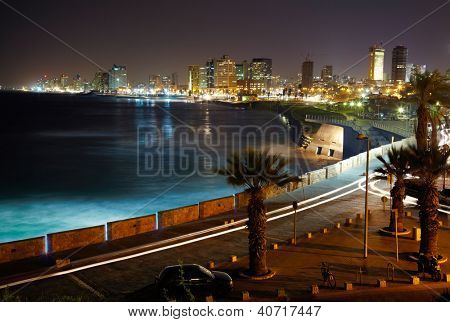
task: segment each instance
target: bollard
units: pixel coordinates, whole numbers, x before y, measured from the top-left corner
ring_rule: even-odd
[[[277,296],[279,299],[286,298],[286,293],[284,288],[280,288],[278,289],[277,290]]]
[[[387,287],[387,284],[385,280],[379,279],[377,281],[377,287],[379,288],[383,288]]]
[[[233,262],[237,262],[237,256],[235,255],[231,255],[230,258],[230,262],[235,263]]]
[[[421,229],[417,227],[413,227],[413,240],[417,241],[421,241]]]
[[[346,225],[351,225],[353,223],[353,219],[351,218],[347,218],[346,221]]]
[[[273,249],[271,250],[277,250],[278,248],[278,244],[277,243],[273,243],[271,248]]]
[[[208,264],[208,268],[211,269],[215,268],[215,264],[214,261],[209,261]]]
[[[213,297],[214,296],[210,295],[205,297],[205,302],[214,302]]]
[[[362,220],[363,218],[361,213],[357,213],[356,218],[358,220]]]
[[[313,238],[312,237],[312,233],[310,232],[309,232],[306,234],[306,238],[309,239]]]
[[[352,283],[350,282],[344,282],[344,290],[347,291],[351,291],[352,289]]]
[[[56,267],[58,268],[62,268],[70,265],[71,262],[69,258],[65,259],[56,259]]]
[[[328,228],[322,228],[321,232],[324,234],[328,233]]]
[[[413,285],[419,285],[420,283],[420,278],[417,276],[412,276],[410,279],[410,283]]]
[[[318,295],[319,293],[319,286],[315,284],[314,283],[311,287],[311,294],[314,295]]]
[[[410,211],[406,211],[405,213],[405,217],[408,218],[412,217],[412,212]]]
[[[242,294],[242,300],[245,301],[249,301],[250,299],[250,295],[248,291],[243,291]]]
[[[339,222],[335,224],[335,228],[340,229],[341,227],[341,223]]]
[[[450,281],[450,274],[446,273],[444,273],[444,277],[443,281],[449,283]]]

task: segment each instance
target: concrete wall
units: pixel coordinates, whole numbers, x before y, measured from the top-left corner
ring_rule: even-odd
[[[199,218],[205,218],[221,214],[230,211],[234,210],[234,196],[226,196],[228,197],[219,198],[211,200],[205,201],[199,203]]]
[[[312,135],[312,140],[308,147],[307,146],[307,151],[310,151],[315,154],[318,154],[318,150],[320,147],[321,151],[320,155],[325,156],[329,156],[336,159],[342,159],[343,155],[344,129],[340,126],[328,124],[321,124],[320,128],[316,133]],[[330,150],[334,150],[334,155],[330,156]]]
[[[246,192],[235,193],[235,202],[236,208],[239,208],[246,207],[250,198],[250,194]]]
[[[99,226],[91,227],[67,231],[48,234],[47,237],[48,253],[54,253],[66,250],[78,248],[83,247],[89,245],[101,243],[105,241],[105,228],[104,224]]]
[[[189,222],[199,220],[199,207],[197,203],[196,205],[192,205],[163,211],[158,212],[158,228],[160,229]]]
[[[341,164],[339,163],[338,163],[328,166],[325,168],[326,172],[326,178],[329,178],[337,176],[341,171]]]
[[[16,241],[9,242],[0,244],[0,263],[10,262],[22,259],[41,256],[41,255],[45,255],[45,237],[43,236],[41,237],[33,238],[24,240]]]
[[[325,169],[322,169],[318,170],[312,171],[308,173],[309,177],[309,183],[310,185],[321,181],[326,179],[326,171]]]
[[[128,237],[144,233],[150,232],[156,230],[156,215],[154,214],[145,216],[116,221],[107,223],[108,240],[114,240]]]

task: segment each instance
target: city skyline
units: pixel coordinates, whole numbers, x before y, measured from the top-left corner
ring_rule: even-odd
[[[332,64],[335,74],[340,74],[367,54],[367,48],[372,44],[388,40],[440,5],[442,1],[430,1],[425,4],[411,4],[405,1],[394,3],[380,2],[376,5],[351,1],[341,4],[330,3],[325,10],[316,10],[320,3],[307,2],[300,4],[287,1],[271,8],[270,22],[254,21],[254,28],[239,31],[239,22],[250,9],[265,15],[266,3],[243,3],[236,7],[236,16],[232,17],[228,30],[217,30],[212,27],[204,28],[202,22],[216,19],[220,4],[213,4],[208,8],[204,2],[198,2],[194,8],[180,2],[170,8],[170,18],[166,15],[150,17],[152,24],[145,24],[145,19],[138,10],[146,12],[147,4],[123,9],[122,15],[132,31],[127,35],[116,26],[89,28],[105,16],[110,15],[115,7],[114,1],[102,6],[101,2],[89,6],[90,12],[84,12],[83,2],[72,7],[73,17],[66,17],[68,10],[64,5],[49,1],[25,6],[12,0],[9,4],[32,19],[107,70],[114,64],[126,65],[131,82],[136,83],[148,80],[149,75],[156,74],[170,75],[175,72],[180,75],[180,84],[187,84],[186,66],[193,64],[202,64],[212,57],[221,57],[225,52],[238,62],[254,57],[270,57],[273,61],[273,74],[286,78],[295,77],[301,70],[302,63],[308,54],[317,67],[314,71],[315,76],[320,75],[320,67]],[[80,74],[84,78],[91,80],[98,68],[72,51],[13,11],[4,6],[0,18],[11,28],[2,31],[6,50],[0,54],[2,65],[1,84],[15,86],[28,84],[43,74],[58,75],[62,73],[70,75]],[[390,53],[395,46],[403,45],[409,49],[409,62],[444,71],[448,68],[450,42],[445,15],[449,9],[444,7],[429,19],[422,22],[386,46],[385,71],[389,71],[391,67]],[[367,59],[345,73],[358,79],[367,77]],[[168,9],[167,4],[151,3],[151,12],[163,12]],[[373,20],[363,19],[363,12],[382,18],[375,29]],[[309,10],[319,12],[313,18],[298,14]],[[191,32],[175,27],[189,24]],[[191,13],[196,19],[188,20],[185,13]],[[77,14],[83,17],[83,21],[73,21]],[[204,14],[200,15],[199,11],[204,3]],[[69,28],[76,22],[78,28]],[[50,7],[53,15],[47,15]]]

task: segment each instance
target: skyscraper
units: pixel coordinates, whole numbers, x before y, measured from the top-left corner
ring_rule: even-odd
[[[313,85],[313,68],[314,63],[307,57],[305,61],[303,62],[302,67],[302,82],[301,84],[302,88],[311,88]]]
[[[208,87],[207,68],[206,66],[200,66],[199,69],[199,86],[200,92],[204,93],[207,92]]]
[[[408,49],[406,47],[402,46],[397,46],[393,49],[392,54],[392,66],[391,79],[394,81],[403,81],[403,83],[406,79],[406,69],[408,53]]]
[[[369,62],[368,79],[374,81],[383,81],[384,71],[384,48],[378,45],[376,45],[369,48]]]
[[[188,68],[188,89],[191,93],[195,94],[199,92],[200,85],[199,72],[199,66],[197,65],[189,65]]]
[[[176,90],[177,89],[179,84],[178,79],[178,73],[175,72],[171,74],[171,87]]]
[[[249,79],[249,65],[247,61],[245,59],[242,63],[236,64],[236,79],[239,80],[245,80]]]
[[[324,81],[328,81],[332,80],[333,74],[333,67],[330,65],[326,65],[322,68],[321,73],[321,80]]]
[[[266,58],[254,58],[251,63],[250,68],[250,79],[256,81],[263,81],[265,89],[267,90],[271,87],[272,69],[272,59]]]
[[[109,74],[100,70],[97,73],[96,71],[94,78],[92,82],[92,86],[95,91],[102,92],[107,92],[109,87]]]
[[[206,63],[206,72],[207,84],[207,88],[210,89],[214,88],[214,84],[215,66],[215,60],[213,59],[209,59]]]
[[[225,55],[220,59],[216,59],[214,67],[214,87],[227,93],[232,92],[236,90],[236,66],[235,61],[231,59],[229,55]]]
[[[128,85],[127,73],[126,66],[123,66],[115,65],[115,63],[109,72],[109,89],[113,91],[118,89],[121,88],[126,88]]]

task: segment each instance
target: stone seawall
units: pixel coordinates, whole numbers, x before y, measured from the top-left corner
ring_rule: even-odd
[[[198,204],[187,206],[158,212],[158,229],[162,229],[168,227],[185,223],[198,220],[199,218],[199,208]]]
[[[221,214],[230,211],[234,210],[235,200],[233,194],[232,196],[224,197],[202,202],[199,203],[199,218],[205,218]]]
[[[45,237],[44,236],[40,237],[23,240],[15,241],[0,244],[0,263],[15,261],[27,258],[37,257],[40,256],[45,255]]]
[[[116,221],[107,223],[107,234],[108,240],[114,240],[128,237],[149,232],[156,230],[157,227],[156,222],[156,215],[154,214],[145,216]]]
[[[101,225],[97,226],[66,231],[49,234],[47,236],[47,245],[49,253],[55,253],[63,251],[87,246],[89,245],[103,243],[105,240],[105,225]]]

